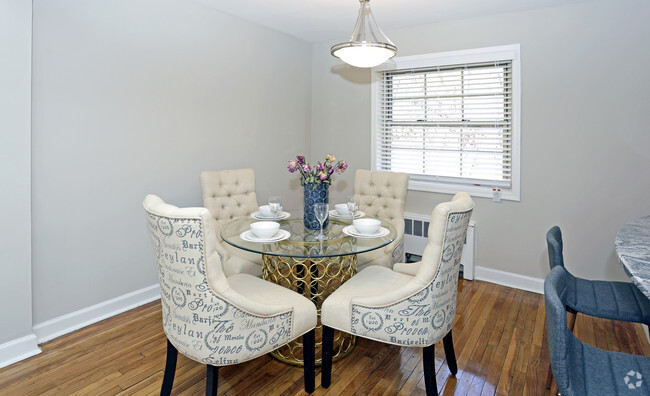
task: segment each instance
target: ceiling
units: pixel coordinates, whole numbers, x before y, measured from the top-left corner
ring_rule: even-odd
[[[317,42],[332,39],[348,40],[354,26],[359,7],[359,0],[194,0],[224,12],[266,27],[283,32],[310,42]],[[449,20],[469,18],[492,14],[512,12],[583,2],[589,0],[371,0],[370,5],[374,16],[381,29],[387,32],[394,29]]]

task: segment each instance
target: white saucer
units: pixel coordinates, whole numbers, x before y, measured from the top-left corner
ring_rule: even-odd
[[[267,239],[259,238],[254,235],[251,230],[247,230],[240,234],[240,239],[251,242],[261,242],[265,243],[276,242],[284,240],[290,237],[290,232],[285,230],[280,229],[273,237]]]
[[[279,214],[278,215],[276,219],[273,218],[273,216],[268,217],[262,216],[262,215],[259,211],[251,214],[250,217],[255,219],[262,220],[282,220],[286,219],[290,217],[290,213],[284,211]]]
[[[335,210],[331,210],[329,213],[330,217],[342,219],[350,219],[350,215],[341,215]],[[358,218],[366,216],[365,212],[361,211],[356,211],[354,218]]]
[[[347,235],[359,238],[373,238],[382,237],[387,235],[391,232],[387,228],[381,227],[379,229],[376,233],[372,234],[362,234],[357,232],[353,225],[343,227],[342,232]]]

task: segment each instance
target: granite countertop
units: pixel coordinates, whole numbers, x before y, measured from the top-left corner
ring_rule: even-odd
[[[645,216],[629,223],[624,226],[618,231],[615,242],[616,252],[624,268],[635,284],[649,299],[650,297],[650,216]]]

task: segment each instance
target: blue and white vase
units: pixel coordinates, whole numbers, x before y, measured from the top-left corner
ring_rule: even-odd
[[[316,184],[312,183],[304,184],[304,225],[307,229],[314,230],[320,230],[320,224],[316,218],[314,211],[314,205],[318,203],[329,203],[329,184],[325,183]],[[327,228],[329,220],[329,217],[323,224],[323,229]]]

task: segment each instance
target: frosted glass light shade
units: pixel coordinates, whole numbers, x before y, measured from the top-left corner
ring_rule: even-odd
[[[396,55],[397,48],[380,29],[373,18],[369,5],[369,0],[360,0],[361,6],[355,27],[349,41],[332,46],[331,51],[332,55],[355,67],[374,67],[382,63]]]
[[[381,64],[395,55],[395,51],[381,46],[377,46],[370,44],[351,46],[345,46],[335,50],[331,53],[342,60],[346,63],[356,67],[364,68],[373,67]]]

